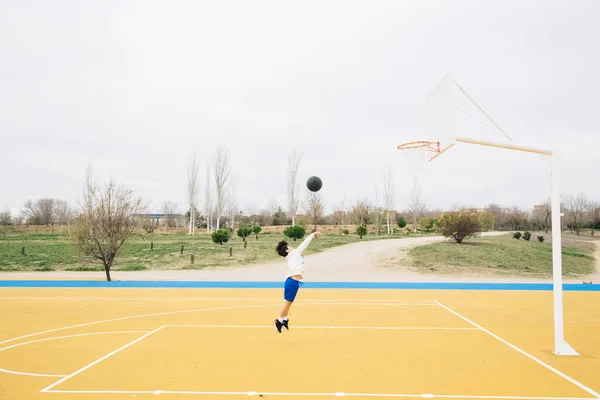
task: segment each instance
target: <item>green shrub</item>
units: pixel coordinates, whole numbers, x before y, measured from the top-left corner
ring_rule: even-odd
[[[261,232],[262,228],[258,225],[256,225],[252,227],[252,231],[255,235],[257,240],[258,240],[258,234]]]
[[[402,228],[406,227],[407,223],[404,217],[402,216],[400,216],[397,221],[397,225],[401,228]]]
[[[516,232],[514,233],[513,234],[513,238],[519,240],[521,237],[522,236],[520,232]]]
[[[367,235],[368,232],[366,227],[361,225],[362,226],[358,226],[356,230],[356,234],[358,234],[361,240],[363,236]]]
[[[543,243],[545,239],[544,236],[537,236],[537,240],[541,243],[542,241]]]
[[[523,238],[527,241],[529,241],[531,238],[531,232],[527,231],[525,231],[523,235]]]
[[[439,218],[438,223],[441,229],[441,232],[444,237],[451,237],[458,243],[462,243],[463,240],[467,238],[477,236],[481,230],[481,228],[478,216],[475,212],[463,211],[457,211],[453,212],[447,212]]]
[[[287,237],[291,238],[295,241],[304,237],[306,233],[306,229],[304,227],[297,225],[293,225],[295,226],[288,226],[284,231],[284,235]]]
[[[348,235],[350,233],[348,229],[345,229],[341,232],[345,235]]]
[[[221,229],[214,231],[211,235],[212,240],[214,243],[221,244],[228,242],[230,238],[231,233],[231,229]]]
[[[248,237],[253,232],[252,228],[248,227],[240,227],[239,229],[238,227],[237,235],[243,239],[244,241],[246,237]]]

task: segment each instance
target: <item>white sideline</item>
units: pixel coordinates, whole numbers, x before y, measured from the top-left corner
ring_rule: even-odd
[[[237,395],[241,396],[252,397],[257,395],[272,396],[316,397],[317,396],[324,397],[328,396],[335,397],[374,397],[407,398],[425,398],[429,399],[433,398],[450,399],[479,399],[502,400],[594,400],[594,398],[574,397],[552,397],[518,396],[452,395],[422,394],[380,393],[358,393],[336,392],[327,393],[323,392],[272,392],[246,391],[242,392],[238,391],[221,392],[213,391],[180,391],[158,390],[149,391],[105,390],[48,390],[47,393],[99,394],[153,394],[157,395],[164,394],[187,395]]]
[[[166,297],[0,297],[0,300],[86,300],[90,300],[94,301],[105,300],[123,300],[164,301],[248,301],[252,300],[259,301],[280,301],[282,298],[226,298],[222,297],[214,298],[188,298]],[[375,303],[379,302],[392,303],[408,303],[412,302],[419,303],[435,304],[435,300],[423,299],[416,299],[412,300],[402,299],[366,299],[360,301],[366,303]],[[303,299],[302,303],[327,303],[346,302],[352,299]]]
[[[382,326],[316,326],[294,326],[293,329],[335,329],[380,330],[437,330],[478,331],[478,328],[464,327],[424,327]],[[179,327],[202,328],[229,328],[252,329],[273,329],[273,327],[269,325],[215,325],[183,324],[171,324],[164,327]]]
[[[600,394],[579,382],[553,367],[549,365],[532,355],[514,345],[479,325],[464,316],[441,303],[437,301],[435,302],[448,311],[481,330],[503,343],[551,371],[587,392],[596,398],[600,398]]]

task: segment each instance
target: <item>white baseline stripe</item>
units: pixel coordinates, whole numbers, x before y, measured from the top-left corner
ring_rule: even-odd
[[[334,397],[391,397],[414,398],[434,398],[457,399],[473,399],[540,400],[594,400],[594,398],[570,397],[547,397],[525,396],[512,396],[458,395],[409,394],[395,393],[357,393],[335,392],[330,393],[310,392],[263,392],[257,391],[239,392],[193,391],[176,391],[160,390],[148,391],[90,390],[48,390],[47,393],[66,393],[89,394],[164,394],[191,395],[229,395],[252,396],[261,395],[270,396],[299,396],[314,397],[319,396],[323,397],[327,396]]]
[[[442,330],[473,331],[479,331],[479,328],[465,327],[405,327],[371,326],[293,326],[294,329],[359,329],[372,330]],[[165,325],[165,327],[178,327],[201,328],[229,328],[252,329],[273,329],[273,326],[257,325],[211,325],[181,324],[174,324],[170,325]]]
[[[129,300],[156,301],[253,301],[280,301],[282,298],[191,298],[155,297],[150,298],[120,297],[0,297],[0,300],[86,300],[98,301],[105,300],[120,300],[118,301]],[[414,303],[431,304],[436,305],[434,300],[430,300],[416,299],[412,300],[402,299],[366,299],[359,302],[364,303],[376,303],[380,302],[387,303]],[[311,303],[315,302],[322,303],[348,302],[352,299],[303,299],[302,303]]]
[[[324,302],[320,303],[300,303],[295,306],[314,306],[318,305],[341,306],[384,306],[403,307],[426,306],[437,307],[436,303],[374,303],[352,302]]]
[[[450,312],[493,337],[503,343],[527,357],[544,367],[558,375],[592,395],[596,398],[600,398],[600,394],[572,378],[560,371],[514,345],[509,342],[486,329],[446,306],[441,303],[437,301],[435,302]]]
[[[53,387],[58,385],[95,365],[117,353],[136,343],[149,336],[164,328],[161,326],[151,331],[140,337],[115,350],[102,357],[95,361],[85,366],[71,374],[48,386],[39,392],[45,392]]]

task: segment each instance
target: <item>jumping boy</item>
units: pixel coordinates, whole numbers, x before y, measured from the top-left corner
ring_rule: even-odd
[[[297,249],[293,249],[285,240],[278,243],[275,249],[280,256],[286,257],[286,261],[288,266],[286,273],[286,280],[284,286],[284,297],[285,301],[278,318],[274,319],[273,323],[280,334],[283,326],[289,331],[288,320],[289,322],[288,314],[291,306],[294,301],[299,288],[302,283],[303,276],[305,271],[304,266],[304,257],[302,253],[307,247],[314,237],[318,237],[322,234],[319,232],[314,232],[307,237],[300,245]]]

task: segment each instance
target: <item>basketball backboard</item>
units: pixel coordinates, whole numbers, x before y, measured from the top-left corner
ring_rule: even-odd
[[[449,71],[430,94],[426,99],[424,128],[425,130],[423,138],[430,142],[435,142],[439,143],[439,151],[428,154],[428,161],[432,160],[451,148],[455,143],[454,139],[456,130],[456,110],[452,107],[454,94],[454,75],[452,71]]]

